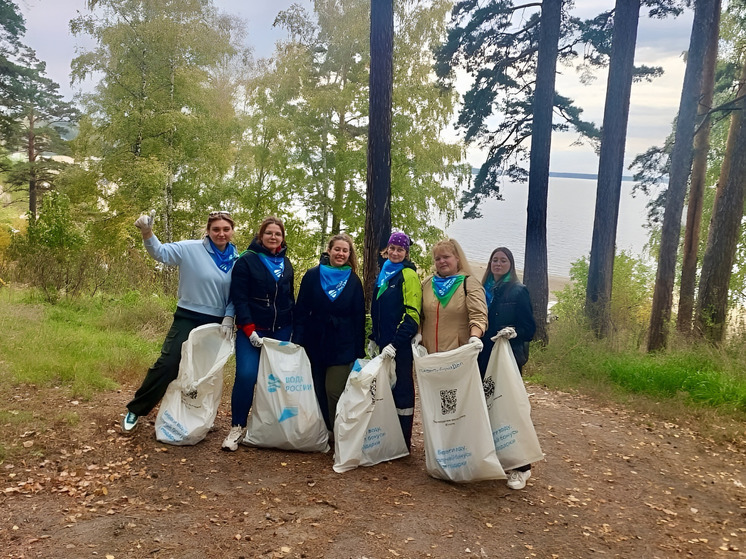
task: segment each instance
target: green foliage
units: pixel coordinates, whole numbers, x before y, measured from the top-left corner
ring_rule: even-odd
[[[610,317],[616,343],[627,343],[623,340],[629,340],[638,346],[643,342],[649,320],[654,274],[649,265],[625,251],[615,256],[610,309]],[[552,311],[560,321],[578,324],[585,326],[584,309],[589,266],[587,258],[585,257],[571,264],[570,277],[572,281],[557,295],[557,302]]]
[[[76,146],[78,157],[87,159],[89,166],[97,175],[98,196],[118,220],[130,222],[141,212],[155,207],[162,219],[162,238],[166,241],[190,236],[204,225],[205,209],[214,208],[227,198],[223,178],[228,172],[231,159],[231,145],[237,131],[231,92],[223,74],[238,49],[233,45],[231,20],[220,16],[209,3],[198,0],[174,0],[167,2],[149,0],[103,1],[92,3],[95,13],[80,16],[71,22],[72,33],[91,36],[98,45],[91,51],[83,53],[72,61],[73,79],[81,81],[92,75],[102,75],[96,93],[85,98],[88,117]]]
[[[457,126],[465,132],[465,139],[489,151],[472,187],[463,195],[462,204],[469,204],[465,217],[471,218],[480,217],[479,204],[486,197],[499,197],[499,184],[504,174],[514,181],[526,181],[528,175],[522,164],[529,155],[528,141],[532,133],[534,96],[539,45],[541,5],[531,3],[517,5],[508,0],[484,3],[473,0],[460,0],[454,4],[446,42],[437,49],[435,71],[447,87],[453,87],[456,68],[464,68],[473,81],[465,95]],[[581,119],[581,111],[566,97],[555,95],[554,106],[564,121],[553,124],[554,130],[565,130],[571,127],[583,135],[597,138],[598,132],[592,124]],[[564,8],[558,50],[558,61],[568,63],[576,58],[574,46],[578,41],[579,20],[568,15]]]
[[[271,65],[263,61],[253,63],[245,84],[247,107],[242,119],[247,144],[239,149],[233,182],[240,187],[241,205],[255,217],[260,213],[283,213],[271,205],[288,210],[288,200],[300,204],[316,246],[314,256],[330,234],[345,230],[362,246],[365,211],[369,44],[369,2],[358,0],[345,3],[317,2],[312,15],[296,4],[278,15],[276,22],[288,29],[290,40],[279,44]],[[457,143],[444,142],[439,136],[447,126],[454,107],[456,93],[442,90],[431,77],[432,55],[426,46],[438,42],[443,34],[448,2],[411,1],[396,3],[392,140],[392,220],[394,227],[418,232],[419,239],[430,243],[441,236],[443,231],[431,225],[433,212],[439,212],[447,223],[455,216],[457,188],[469,178],[468,168],[462,164],[463,150]]]
[[[35,52],[20,41],[25,29],[25,22],[15,2],[0,1],[0,138],[1,154],[18,152],[22,157],[4,158],[0,166],[0,171],[6,172],[5,191],[24,191],[31,217],[35,217],[37,210],[37,197],[44,192],[55,188],[56,179],[62,164],[51,156],[70,152],[62,138],[69,130],[69,124],[76,119],[77,113],[72,104],[64,101],[58,91],[60,86],[46,76],[46,63],[37,59]]]
[[[7,254],[15,262],[10,279],[39,289],[47,302],[56,302],[64,298],[75,298],[83,294],[93,295],[100,291],[116,294],[131,289],[131,285],[138,285],[145,290],[160,292],[160,288],[156,288],[160,273],[142,248],[128,245],[126,236],[111,226],[117,224],[96,213],[86,217],[80,207],[76,207],[78,219],[73,218],[73,206],[65,193],[52,191],[44,198],[39,217],[26,231],[14,234]]]
[[[67,294],[76,295],[81,286],[85,238],[75,226],[72,220],[69,201],[66,196],[57,192],[52,192],[45,196],[39,218],[30,224],[28,230],[25,234],[20,233],[14,236],[11,252],[18,264],[18,278],[27,283],[42,290],[48,301],[53,302],[58,300],[61,295]]]
[[[95,298],[70,302],[64,301],[54,306],[24,301],[32,293],[15,290],[9,298],[6,290],[0,301],[0,326],[4,334],[0,338],[0,352],[3,356],[3,366],[12,383],[27,383],[42,386],[64,386],[75,396],[89,397],[97,391],[114,389],[120,380],[142,374],[157,354],[159,345],[168,326],[169,314],[160,300],[131,294],[119,300]],[[65,421],[74,421],[75,417],[68,417]]]
[[[534,349],[528,368],[532,381],[563,389],[576,389],[586,393],[600,394],[605,399],[627,400],[632,395],[655,400],[655,410],[663,415],[680,413],[677,405],[682,404],[692,412],[709,409],[721,414],[742,417],[746,409],[746,363],[742,352],[733,352],[727,349],[717,350],[708,345],[672,344],[673,349],[655,353],[643,353],[638,349],[639,343],[618,344],[619,340],[600,340],[572,319],[560,319],[551,325],[551,343],[547,347]]]

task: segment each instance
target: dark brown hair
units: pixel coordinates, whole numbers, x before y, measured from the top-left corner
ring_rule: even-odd
[[[487,268],[483,277],[482,284],[484,285],[492,274],[491,269],[491,262],[494,256],[497,252],[501,252],[505,254],[510,263],[510,268],[508,273],[510,274],[509,283],[514,283],[518,281],[513,254],[507,247],[499,247],[493,250],[487,262]]]

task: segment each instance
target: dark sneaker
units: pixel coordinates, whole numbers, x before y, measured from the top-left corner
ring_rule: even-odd
[[[129,411],[125,415],[123,419],[121,424],[123,433],[128,435],[132,433],[138,425],[139,417],[135,414]]]

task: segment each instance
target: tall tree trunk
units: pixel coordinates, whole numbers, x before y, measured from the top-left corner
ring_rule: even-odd
[[[695,11],[675,133],[675,141],[670,160],[670,173],[660,242],[656,280],[654,290],[649,333],[648,350],[653,351],[664,348],[667,344],[668,330],[671,315],[673,290],[679,241],[681,234],[681,220],[687,183],[693,156],[692,144],[704,57],[709,33],[701,33],[702,29],[709,30],[716,15],[717,0],[695,0]]]
[[[29,164],[29,183],[28,187],[29,195],[29,213],[28,218],[30,223],[35,222],[37,214],[38,198],[37,200],[38,192],[36,174],[36,168],[35,164],[37,157],[36,149],[35,122],[35,115],[32,108],[28,116],[27,149],[27,156]]]
[[[543,0],[540,24],[536,77],[536,89],[534,93],[532,134],[531,139],[529,186],[527,212],[526,247],[524,273],[524,282],[530,293],[537,330],[535,338],[543,344],[549,342],[546,324],[548,297],[546,222],[553,107],[554,103],[556,66],[561,19],[562,0]]]
[[[707,246],[703,260],[695,316],[695,330],[714,344],[723,340],[725,329],[729,283],[741,227],[746,186],[746,121],[743,114],[746,109],[746,63],[744,63],[740,80],[738,95],[739,99],[732,114],[726,150],[727,154],[719,179],[720,190],[715,200],[708,238]]]
[[[717,62],[721,1],[716,0],[716,14],[709,31],[702,77],[699,111],[702,116],[699,129],[694,138],[694,154],[688,201],[686,227],[684,237],[683,254],[677,320],[677,330],[685,335],[691,332],[692,318],[694,304],[698,248],[707,168],[707,159],[710,147],[710,138],[711,120],[708,113],[712,106],[714,95],[715,71]]]
[[[393,85],[393,23],[394,19],[393,0],[376,0],[371,2],[370,50],[371,54],[369,86],[369,112],[367,174],[367,200],[365,230],[364,281],[366,308],[369,308],[374,285],[378,271],[378,254],[385,248],[391,229],[391,133]]]
[[[338,113],[339,122],[337,128],[337,141],[334,149],[335,155],[335,165],[333,181],[333,191],[334,195],[331,201],[332,222],[330,234],[334,235],[339,234],[341,230],[341,218],[344,206],[345,184],[345,156],[347,149],[347,138],[345,132],[345,112],[341,109]]]
[[[616,237],[629,110],[640,5],[640,0],[616,0],[613,35],[601,141],[594,224],[586,293],[585,312],[591,327],[599,337],[606,337],[611,330],[610,309]]]

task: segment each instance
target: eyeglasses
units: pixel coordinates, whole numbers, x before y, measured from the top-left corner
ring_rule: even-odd
[[[226,211],[211,211],[209,214],[209,218],[220,217],[227,217],[232,219],[230,212]]]

